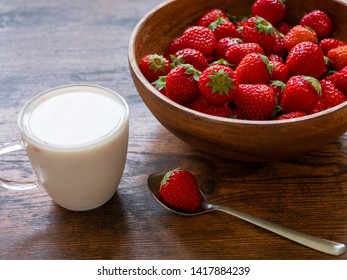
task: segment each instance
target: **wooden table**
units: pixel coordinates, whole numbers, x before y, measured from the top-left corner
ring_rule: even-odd
[[[127,56],[128,41],[133,28],[143,15],[162,1],[84,0],[61,0],[57,1],[37,0],[0,0],[0,143],[16,140],[19,136],[16,121],[19,110],[28,99],[46,89],[64,84],[79,83],[91,83],[105,86],[117,91],[127,99],[131,110],[129,148],[126,167],[117,194],[105,205],[95,210],[86,212],[72,212],[57,206],[42,189],[20,192],[0,189],[0,259],[347,259],[347,253],[339,257],[333,257],[304,247],[226,214],[214,213],[190,218],[171,214],[156,203],[147,190],[146,181],[147,175],[154,171],[171,169],[177,167],[188,168],[198,177],[203,189],[212,202],[221,203],[294,229],[347,244],[347,134],[317,152],[287,161],[271,163],[239,163],[212,157],[198,151],[177,139],[158,123],[143,103],[133,84],[128,67]],[[1,176],[7,178],[21,178],[32,177],[31,167],[23,153],[1,157]]]

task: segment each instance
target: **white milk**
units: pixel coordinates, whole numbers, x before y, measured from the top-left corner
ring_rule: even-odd
[[[22,131],[22,139],[39,183],[57,203],[68,209],[79,211],[93,209],[107,202],[114,194],[120,181],[123,172],[126,159],[129,127],[128,120],[129,115],[128,108],[123,98],[111,91],[97,86],[70,86],[56,89],[42,94],[30,101],[23,109],[19,119],[19,126]]]

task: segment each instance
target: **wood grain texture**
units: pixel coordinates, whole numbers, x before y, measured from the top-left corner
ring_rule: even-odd
[[[204,191],[212,202],[221,203],[294,229],[347,244],[347,134],[316,152],[290,160],[271,163],[241,163],[209,156],[187,145],[167,131],[151,114],[139,96],[132,81],[128,67],[127,54],[128,42],[133,28],[142,16],[162,1],[78,0],[73,1],[19,0],[0,0],[0,143],[16,140],[19,135],[16,126],[16,118],[21,107],[31,97],[48,88],[71,83],[94,83],[116,90],[127,99],[131,111],[129,149],[125,171],[117,193],[107,204],[95,210],[81,213],[68,211],[56,205],[41,189],[22,192],[0,189],[0,259],[313,259],[347,259],[347,254],[337,257],[329,256],[299,245],[223,213],[213,213],[191,218],[173,215],[158,205],[147,191],[146,183],[147,175],[154,171],[171,169],[179,166],[190,169],[197,177]],[[32,173],[24,155],[20,153],[0,158],[0,176],[15,178],[31,177]]]

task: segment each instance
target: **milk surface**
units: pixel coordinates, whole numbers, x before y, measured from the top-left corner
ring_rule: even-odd
[[[97,93],[82,91],[70,92],[54,96],[46,100],[43,100],[32,112],[29,118],[29,127],[33,134],[44,142],[62,147],[69,146],[75,146],[94,141],[108,134],[113,129],[118,126],[124,114],[122,105],[108,97]]]
[[[38,180],[38,184],[43,187],[52,198],[60,205],[68,209],[79,211],[93,209],[103,204],[111,198],[115,192],[121,179],[126,161],[129,128],[128,119],[129,114],[127,105],[121,97],[100,87],[74,86],[53,91],[38,97],[27,104],[24,108],[19,120],[19,126],[22,132],[22,140],[26,148],[27,153]]]

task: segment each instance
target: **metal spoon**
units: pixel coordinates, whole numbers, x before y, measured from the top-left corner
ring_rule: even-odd
[[[290,229],[256,217],[222,205],[214,205],[209,203],[202,193],[203,200],[198,210],[194,212],[190,212],[174,209],[162,201],[158,195],[161,181],[165,173],[163,172],[157,172],[149,175],[147,181],[149,190],[156,200],[167,209],[177,214],[189,216],[199,215],[207,212],[218,211],[224,212],[244,220],[260,227],[268,230],[293,241],[308,247],[328,254],[337,256],[343,254],[346,250],[346,246],[343,244],[316,237]]]

